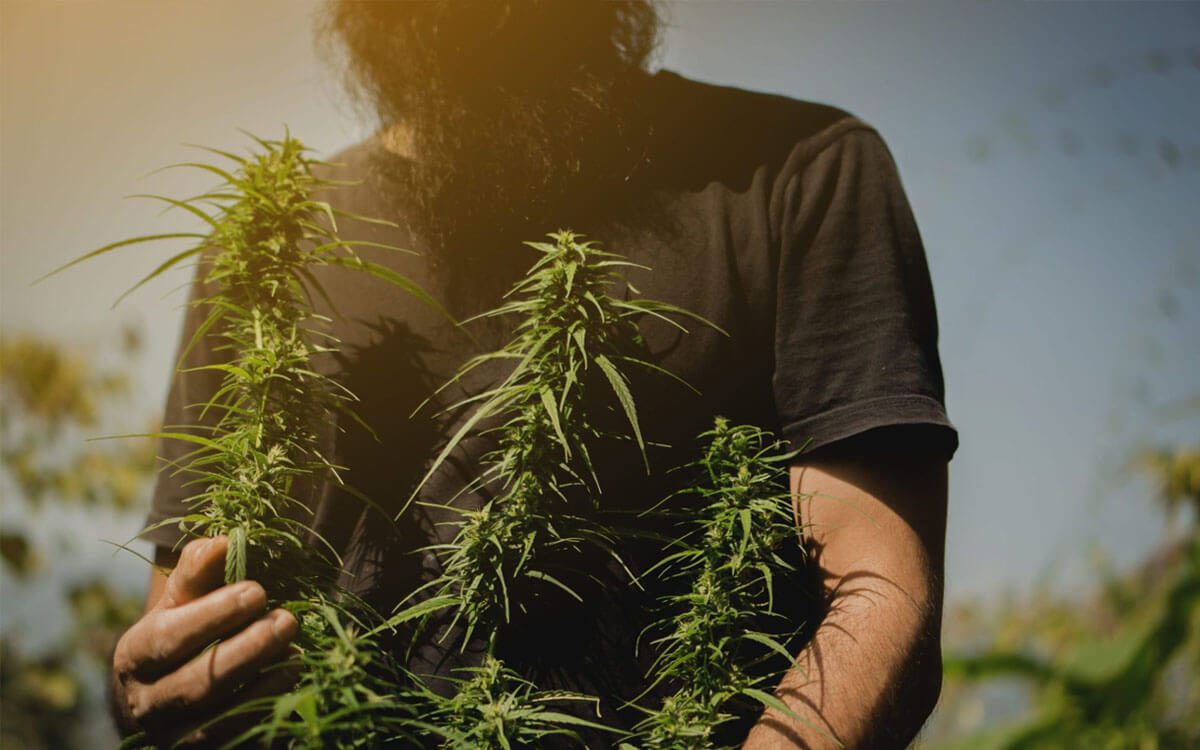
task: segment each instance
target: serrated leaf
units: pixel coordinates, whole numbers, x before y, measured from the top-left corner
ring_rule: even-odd
[[[755,631],[747,631],[742,633],[740,637],[765,646],[781,656],[790,663],[795,662],[795,656],[785,648],[778,641],[763,633]]]
[[[644,442],[641,432],[633,399],[623,375],[611,361],[604,354],[595,356],[594,360],[606,377],[625,413],[642,456],[646,471],[649,472],[649,465]]]
[[[225,583],[229,584],[245,580],[247,575],[247,542],[246,531],[244,527],[239,526],[229,531],[225,565]]]
[[[548,388],[544,387],[539,392],[541,402],[550,421],[560,444],[562,448],[565,460],[570,460],[570,446],[563,431],[555,398]]]
[[[188,233],[168,233],[143,236],[124,240],[108,244],[85,254],[51,271],[36,279],[33,283],[37,284],[52,276],[87,260],[107,253],[120,248],[138,244],[163,240],[180,238],[205,239],[208,235],[190,232]]]
[[[394,626],[423,617],[434,612],[454,606],[459,602],[459,598],[454,596],[439,596],[430,598],[409,607],[394,615],[388,619],[388,624]]]

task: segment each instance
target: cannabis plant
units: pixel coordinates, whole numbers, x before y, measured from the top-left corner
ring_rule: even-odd
[[[302,626],[297,640],[299,681],[290,693],[244,704],[232,713],[255,712],[258,722],[237,739],[302,748],[371,747],[400,738],[458,748],[535,747],[552,737],[580,740],[578,730],[605,728],[552,707],[595,697],[543,690],[499,660],[498,647],[505,625],[534,603],[530,593],[543,586],[583,598],[559,570],[588,545],[617,558],[620,532],[594,520],[602,490],[590,454],[599,439],[624,439],[636,445],[649,469],[627,369],[635,366],[671,375],[642,358],[638,319],[648,315],[675,325],[690,314],[672,305],[614,293],[631,263],[566,230],[551,235],[552,243],[527,243],[542,255],[498,308],[480,317],[517,319],[513,337],[503,349],[470,359],[452,382],[487,364],[507,368],[498,384],[451,407],[474,411],[443,447],[406,505],[468,435],[487,437],[496,447],[483,456],[478,478],[462,490],[487,496],[478,508],[459,507],[453,498],[421,501],[453,512],[453,541],[433,547],[442,571],[386,620],[336,586],[337,554],[306,522],[307,507],[296,499],[303,484],[344,486],[340,469],[321,453],[321,431],[335,413],[352,416],[353,394],[316,367],[315,360],[338,351],[309,295],[324,293],[313,269],[335,265],[379,276],[436,305],[410,281],[354,254],[360,243],[339,239],[337,219],[371,220],[342,212],[312,196],[335,183],[319,179],[303,145],[289,136],[277,141],[255,139],[262,150],[249,158],[214,150],[233,165],[186,164],[221,177],[222,186],[186,201],[148,195],[205,222],[207,232],[149,235],[107,245],[84,258],[147,242],[188,237],[196,244],[163,262],[135,287],[192,258],[206,263],[205,296],[192,301],[206,313],[186,351],[211,336],[226,358],[201,368],[215,373],[221,384],[200,409],[213,420],[210,428],[160,434],[195,446],[176,466],[196,488],[188,515],[172,520],[193,536],[227,535],[226,580],[260,579],[274,603],[292,609]],[[666,598],[651,686],[675,691],[637,727],[636,741],[650,749],[708,746],[736,703],[746,699],[788,710],[761,688],[764,662],[786,653],[787,628],[757,629],[774,614],[773,576],[790,568],[777,551],[794,533],[790,497],[779,481],[788,457],[759,430],[718,421],[701,462],[708,483],[694,491],[704,510],[657,570],[668,583],[686,582],[687,592]],[[459,649],[482,642],[483,661],[448,679],[449,697],[401,670],[378,645],[382,632],[414,621],[457,641]],[[609,412],[621,415],[628,430],[601,429]]]
[[[595,702],[595,698],[566,691],[540,691],[533,682],[523,678],[496,658],[488,654],[479,667],[459,670],[470,677],[449,679],[455,692],[448,698],[428,694],[425,701],[432,709],[426,718],[413,721],[413,725],[422,727],[445,748],[537,748],[553,737],[583,743],[576,729],[583,728],[612,731],[604,726],[549,707],[567,701]]]
[[[301,613],[301,648],[297,658],[299,673],[297,684],[286,694],[243,703],[231,713],[257,713],[261,718],[255,725],[228,743],[227,747],[242,746],[253,740],[273,748],[278,742],[288,747],[315,750],[326,748],[371,748],[412,735],[411,681],[381,647],[378,638],[384,626],[363,620],[371,611],[359,602],[334,601],[316,597],[287,605]]]
[[[796,571],[781,553],[785,545],[797,545],[797,529],[787,477],[791,454],[759,427],[733,424],[719,417],[713,429],[702,435],[708,445],[695,467],[700,481],[680,494],[687,500],[681,535],[656,570],[663,583],[683,591],[665,596],[662,602],[663,618],[648,629],[662,634],[650,644],[657,649],[646,692],[662,687],[668,689],[666,700],[637,726],[634,742],[648,750],[685,750],[714,746],[720,727],[735,716],[731,711],[740,703],[762,704],[792,714],[788,708],[764,689],[766,679],[777,678],[783,669],[762,669],[772,659],[785,669],[794,659],[784,645],[795,632],[795,627],[777,614],[774,601],[775,581]]]
[[[208,149],[233,164],[227,169],[210,164],[186,163],[222,178],[220,187],[188,200],[146,195],[190,214],[207,225],[205,233],[176,233],[139,237],[101,247],[80,260],[132,245],[166,239],[191,238],[197,243],[162,263],[136,286],[187,260],[204,258],[207,295],[191,301],[206,313],[186,351],[206,336],[214,337],[225,361],[198,368],[218,373],[220,386],[200,408],[216,420],[210,429],[161,433],[161,437],[188,442],[196,447],[176,466],[196,489],[188,515],[163,523],[177,523],[191,536],[228,535],[225,577],[228,583],[251,577],[262,582],[272,602],[294,611],[301,625],[297,643],[301,675],[297,691],[274,700],[272,719],[247,733],[296,747],[368,747],[396,729],[398,707],[386,694],[393,691],[368,669],[383,659],[375,643],[381,620],[333,586],[338,554],[306,523],[307,507],[295,498],[300,485],[327,483],[343,486],[339,469],[320,452],[320,431],[335,413],[349,414],[354,395],[314,366],[315,358],[335,352],[338,342],[322,329],[330,321],[315,312],[311,294],[324,294],[313,270],[321,266],[341,266],[379,276],[429,300],[408,280],[356,256],[354,247],[369,244],[339,238],[337,219],[375,221],[343,212],[313,197],[316,190],[336,185],[313,175],[314,161],[300,142],[288,135],[281,140],[255,139],[261,151],[248,157]]]
[[[633,355],[642,345],[636,319],[649,314],[672,322],[685,312],[664,303],[641,299],[621,299],[613,294],[619,271],[634,265],[566,230],[552,235],[553,243],[527,243],[542,255],[499,307],[481,317],[518,317],[513,339],[500,350],[468,360],[455,379],[485,364],[497,362],[511,366],[499,384],[452,407],[475,405],[474,411],[429,468],[428,478],[469,433],[493,437],[497,448],[483,456],[480,478],[467,489],[483,490],[491,495],[477,510],[445,505],[458,515],[456,537],[436,548],[443,572],[414,595],[425,599],[403,611],[401,617],[442,615],[445,638],[459,627],[460,648],[479,638],[486,646],[487,660],[457,684],[460,693],[433,712],[449,721],[442,733],[449,745],[479,747],[520,745],[561,717],[536,707],[549,698],[502,665],[494,655],[504,625],[531,602],[517,594],[539,585],[553,587],[580,601],[583,595],[560,577],[547,559],[564,560],[591,544],[616,556],[613,531],[587,519],[587,510],[597,504],[600,490],[588,446],[604,435],[592,410],[597,384],[613,396],[608,405],[622,413],[629,431],[621,437],[635,442],[645,460],[645,447],[625,366],[657,367]],[[469,696],[485,694],[492,709],[461,711]]]

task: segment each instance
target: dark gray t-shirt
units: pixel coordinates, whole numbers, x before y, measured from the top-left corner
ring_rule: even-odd
[[[696,437],[719,415],[773,429],[797,448],[813,451],[872,435],[876,450],[893,434],[906,448],[951,457],[958,439],[946,415],[933,295],[922,245],[891,156],[875,129],[838,109],[776,96],[703,84],[663,71],[647,79],[645,105],[654,133],[639,177],[656,210],[587,227],[571,227],[652,270],[630,272],[627,279],[645,297],[671,302],[713,322],[729,335],[691,323],[686,334],[651,319],[641,326],[654,361],[695,386],[696,394],[664,378],[637,376],[633,388],[648,442],[672,447],[651,449],[652,475],[621,447],[599,460],[607,507],[643,510],[672,488],[666,468],[695,457]],[[378,280],[338,268],[316,272],[332,302],[333,332],[343,343],[339,357],[321,364],[359,395],[358,413],[375,435],[351,423],[329,425],[325,448],[348,482],[384,508],[379,514],[347,493],[327,487],[300,490],[321,534],[345,557],[345,582],[386,610],[437,572],[436,558],[419,549],[453,534],[448,511],[417,505],[394,526],[384,516],[398,508],[463,413],[436,414],[440,407],[484,386],[496,374],[482,371],[439,396],[413,419],[409,414],[473,354],[501,345],[502,338],[479,330],[476,344],[426,306]],[[505,654],[549,684],[586,690],[605,697],[605,716],[612,721],[620,698],[636,695],[645,660],[633,659],[633,643],[647,616],[649,594],[632,592],[627,578],[607,565],[605,592],[582,607],[552,597],[511,627]],[[361,254],[407,275],[439,297],[442,291],[426,260],[441,251],[407,228],[401,209],[372,169],[380,146],[368,141],[339,154],[323,176],[363,182],[328,192],[327,200],[348,211],[397,221],[399,229],[344,222],[342,236],[414,248],[419,257],[367,249]],[[445,503],[475,476],[487,439],[468,439],[420,493],[423,500]],[[189,425],[216,385],[212,373],[177,373],[166,404],[165,425]],[[149,524],[183,514],[194,491],[179,474],[163,471],[154,494]],[[412,659],[414,669],[443,672],[464,659],[429,643]],[[662,544],[630,543],[625,560],[637,573],[655,561]],[[797,598],[796,618],[816,618],[820,594],[810,590]],[[223,356],[202,341],[186,358],[191,367]],[[146,534],[155,544],[171,546],[181,537],[172,524]],[[190,307],[181,339],[188,341],[204,314]],[[166,441],[160,449],[167,460],[179,458],[188,446]],[[529,240],[557,227],[535,227]],[[468,505],[480,499],[468,494],[457,501]]]

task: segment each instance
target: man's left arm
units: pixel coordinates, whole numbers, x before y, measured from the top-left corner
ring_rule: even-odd
[[[940,626],[941,622],[943,558],[947,502],[947,468],[944,456],[876,450],[856,453],[841,450],[791,466],[791,487],[799,505],[799,516],[825,582],[828,609],[813,638],[775,692],[804,722],[769,709],[750,733],[743,750],[781,750],[785,748],[903,748],[914,738],[936,703],[941,687]]]

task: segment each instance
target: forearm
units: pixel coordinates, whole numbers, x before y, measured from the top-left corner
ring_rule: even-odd
[[[941,668],[938,629],[940,622],[940,596],[913,599],[876,574],[864,571],[859,577],[847,576],[841,590],[834,595],[828,614],[775,693],[801,720],[774,710],[766,711],[744,746],[745,750],[781,750],[785,748],[903,748],[912,740],[936,702],[940,687]]]
[[[746,742],[745,750],[779,750],[783,748],[902,748],[910,742],[936,703],[941,683],[940,633],[946,500],[946,466],[942,459],[911,455],[869,455],[866,460],[830,457],[819,463],[792,467],[792,488],[798,501],[797,513],[826,587],[827,611],[814,636],[780,684],[777,695],[801,720],[781,712],[766,711]]]

